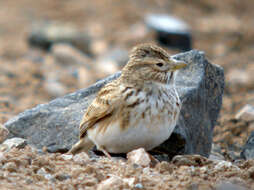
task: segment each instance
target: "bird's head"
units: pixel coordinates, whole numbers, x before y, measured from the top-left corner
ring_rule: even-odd
[[[123,69],[122,73],[123,77],[125,75],[131,79],[138,80],[143,80],[149,82],[154,82],[166,84],[173,84],[176,71],[188,65],[184,61],[180,61],[173,58],[163,49],[155,45],[151,44],[142,44],[135,47],[131,50],[130,57],[129,61]]]

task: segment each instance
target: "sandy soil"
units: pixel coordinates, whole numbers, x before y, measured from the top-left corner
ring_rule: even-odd
[[[253,161],[241,161],[233,162],[238,156],[241,149],[250,133],[254,128],[254,122],[234,121],[235,114],[246,104],[254,104],[254,79],[253,75],[254,69],[254,25],[253,21],[254,13],[254,1],[246,0],[239,1],[231,0],[226,1],[216,0],[201,0],[191,1],[187,0],[173,1],[159,0],[155,1],[147,0],[133,1],[127,0],[121,1],[105,0],[83,1],[79,0],[73,1],[47,1],[18,0],[14,1],[0,1],[0,119],[0,123],[3,123],[13,116],[40,103],[44,103],[58,96],[50,93],[46,86],[45,73],[49,72],[47,65],[50,65],[53,55],[49,52],[43,52],[28,46],[27,39],[33,25],[42,21],[55,21],[70,24],[87,33],[92,37],[91,45],[93,53],[98,57],[102,56],[106,49],[113,47],[125,48],[129,50],[132,46],[140,42],[154,41],[154,35],[145,29],[143,21],[144,15],[148,13],[170,13],[186,21],[192,28],[194,48],[204,51],[211,62],[222,66],[225,70],[226,83],[224,99],[220,117],[214,131],[214,144],[221,149],[221,155],[234,164],[216,168],[217,163],[208,161],[193,167],[189,166],[179,166],[173,163],[160,163],[151,168],[136,167],[121,160],[109,160],[102,158],[97,160],[66,158],[59,154],[41,154],[31,151],[29,147],[24,150],[13,150],[0,154],[1,169],[0,173],[1,183],[1,189],[56,189],[77,189],[85,186],[89,189],[97,188],[100,182],[113,176],[121,176],[119,180],[115,179],[115,189],[131,188],[156,189],[170,187],[180,189],[213,189],[219,182],[228,181],[239,184],[244,184],[248,187],[254,189],[253,176]],[[75,77],[60,79],[65,86],[64,94],[85,87]],[[58,70],[57,65],[51,64],[51,70]],[[133,184],[127,183],[131,177],[135,178]],[[136,35],[132,30],[139,31]],[[172,53],[178,52],[170,49]]]

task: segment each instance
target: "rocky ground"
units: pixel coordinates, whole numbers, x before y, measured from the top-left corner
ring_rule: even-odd
[[[0,159],[0,167],[1,189],[78,189],[86,186],[86,189],[173,189],[227,189],[240,188],[254,189],[254,177],[253,160],[246,161],[240,157],[240,153],[251,132],[254,128],[253,116],[243,115],[240,119],[235,116],[246,104],[254,105],[254,55],[254,28],[253,17],[254,2],[246,0],[238,1],[231,0],[225,1],[214,0],[192,1],[185,0],[177,1],[151,0],[129,1],[117,1],[108,0],[102,2],[98,0],[91,1],[44,1],[20,0],[18,1],[0,1],[0,8],[0,107],[0,123],[4,124],[9,119],[24,110],[87,86],[104,77],[115,72],[121,68],[127,59],[127,52],[132,46],[140,42],[155,41],[154,32],[147,29],[144,23],[144,14],[157,12],[169,13],[180,18],[191,26],[193,38],[193,47],[205,52],[210,62],[220,65],[224,68],[226,83],[224,94],[223,105],[219,119],[214,131],[214,144],[210,160],[199,156],[192,156],[176,157],[170,162],[155,163],[151,160],[144,164],[135,162],[131,160],[115,159],[111,160],[101,157],[90,159],[84,154],[71,157],[59,153],[53,154],[38,151],[28,146],[9,149],[5,147],[1,148]],[[59,36],[73,35],[78,37],[71,41],[72,46],[61,43],[52,45],[50,50],[45,50],[49,47],[49,43],[43,44],[44,50],[27,45],[32,33],[38,29],[42,31],[49,31],[50,39],[56,42]],[[173,54],[179,50],[168,49]],[[56,25],[60,30],[55,29]]]

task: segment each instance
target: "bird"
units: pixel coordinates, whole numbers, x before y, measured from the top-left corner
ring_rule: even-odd
[[[170,137],[176,125],[182,105],[181,101],[175,87],[175,80],[178,70],[188,66],[185,61],[178,60],[168,54],[166,50],[154,44],[146,43],[135,46],[130,52],[128,62],[123,68],[120,77],[107,84],[97,93],[96,97],[88,107],[80,123],[79,130],[79,140],[71,149],[68,153],[75,154],[83,152],[88,152],[94,145],[99,150],[103,152],[105,156],[111,158],[110,153],[127,153],[138,148],[143,148],[148,151],[158,146]]]

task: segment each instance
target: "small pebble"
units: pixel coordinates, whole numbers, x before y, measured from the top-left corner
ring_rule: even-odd
[[[149,166],[149,165],[151,162],[150,156],[149,155],[145,150],[144,148],[141,148],[134,150],[128,153],[127,156],[128,162],[132,163],[133,164],[137,164],[144,167]]]

